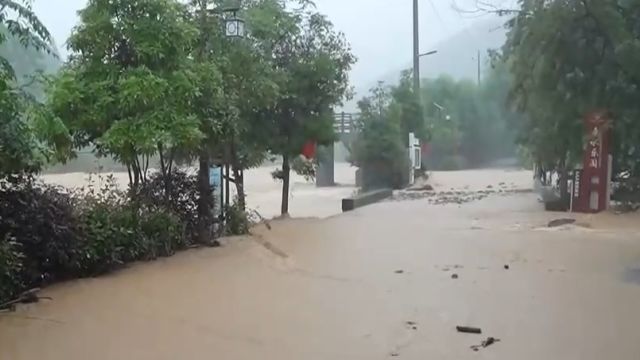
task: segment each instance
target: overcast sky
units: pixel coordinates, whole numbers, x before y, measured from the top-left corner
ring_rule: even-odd
[[[356,86],[367,86],[381,75],[395,69],[401,69],[411,63],[412,45],[412,0],[315,0],[318,10],[329,17],[337,29],[345,33],[358,60],[351,73],[351,83]],[[478,19],[460,13],[454,9],[454,4],[462,8],[471,8],[476,0],[419,0],[420,12],[420,31],[422,51],[429,51],[439,42],[469,26]],[[86,0],[35,0],[34,7],[37,14],[53,34],[63,56],[66,54],[65,42],[77,20],[76,12],[86,4]]]

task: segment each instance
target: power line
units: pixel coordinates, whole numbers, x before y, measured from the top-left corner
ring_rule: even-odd
[[[431,7],[436,15],[441,25],[442,26],[448,29],[450,28],[445,24],[445,23],[433,1],[434,0],[428,0],[429,4],[430,2]]]

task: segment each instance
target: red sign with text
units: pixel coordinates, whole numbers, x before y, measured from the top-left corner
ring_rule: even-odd
[[[579,212],[593,213],[603,211],[607,209],[609,200],[609,160],[611,152],[610,146],[611,130],[611,123],[606,111],[594,111],[587,115],[584,120],[586,140],[582,171],[576,172],[580,174],[574,178],[573,205],[573,210]]]

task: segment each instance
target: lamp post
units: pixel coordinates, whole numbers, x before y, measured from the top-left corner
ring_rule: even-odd
[[[419,11],[418,0],[413,0],[413,70],[414,92],[416,95],[419,94],[420,86],[420,70],[419,65],[420,59],[419,46]]]
[[[224,19],[225,33],[226,38],[243,38],[245,35],[245,23],[242,19],[237,16],[237,12],[241,9],[238,7],[230,7],[223,9],[223,12],[227,13],[232,15],[229,17]]]
[[[207,17],[217,17],[220,19],[223,33],[225,38],[243,38],[245,35],[245,22],[236,15],[240,10],[240,6],[226,7],[216,7],[212,1],[208,0],[201,0],[199,3],[199,9],[196,10],[200,16],[201,31],[203,35],[202,44],[197,54],[198,61],[203,61],[206,57],[210,56],[207,49],[210,44],[209,31],[207,24]],[[204,143],[200,155],[200,166],[199,181],[204,187],[201,187],[201,191],[205,191],[205,183],[209,185],[208,193],[214,195],[217,190],[220,201],[220,205],[218,221],[224,221],[224,204],[229,204],[230,183],[229,179],[230,171],[227,151],[226,149],[222,160],[218,167],[211,163],[210,155]],[[203,214],[208,214],[207,218],[213,214],[210,207],[214,202],[208,196],[201,196],[201,204],[199,204],[199,217]],[[202,223],[198,225],[203,229],[212,225]]]
[[[420,58],[436,54],[438,53],[438,50],[433,50],[428,52],[420,54],[419,55]]]
[[[481,51],[479,50],[477,50],[477,57],[472,57],[472,61],[473,60],[477,62],[477,82],[478,86],[480,86],[482,82],[481,77],[482,77],[482,73],[481,64],[482,58]]]

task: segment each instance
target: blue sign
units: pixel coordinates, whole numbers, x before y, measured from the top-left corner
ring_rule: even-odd
[[[209,170],[209,181],[211,186],[215,189],[219,189],[221,185],[222,181],[222,176],[221,167],[211,167]]]

